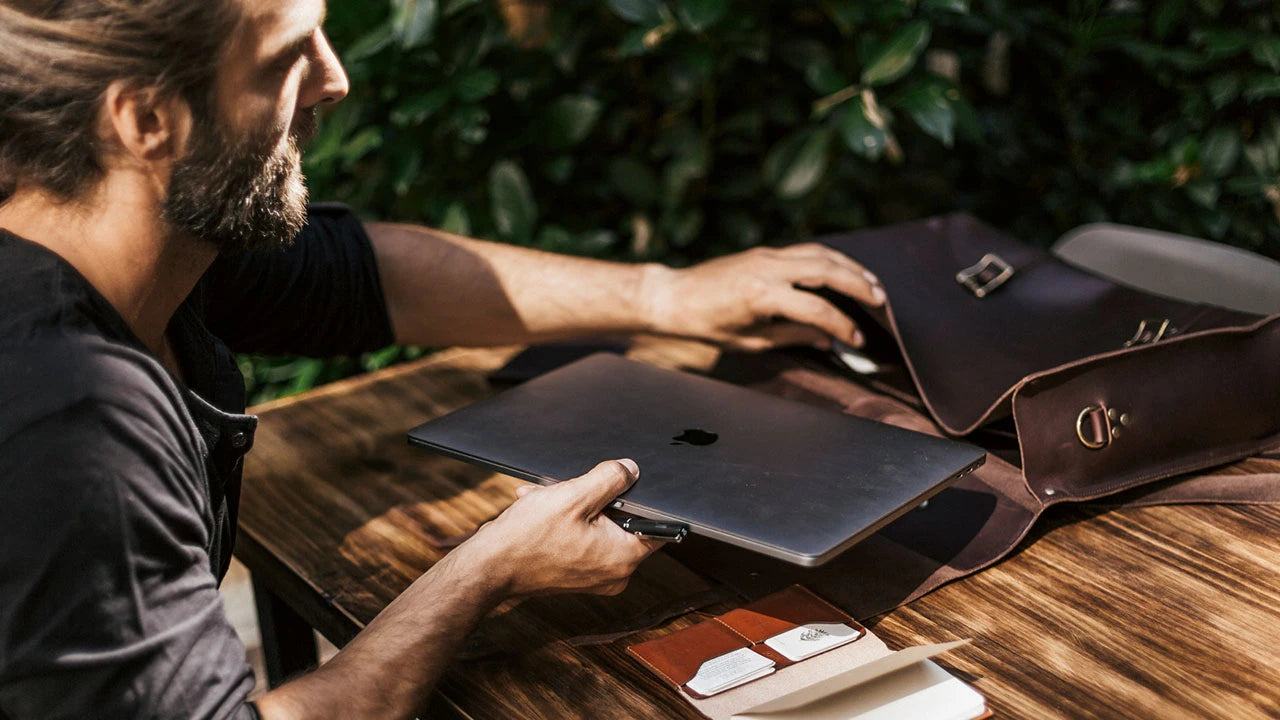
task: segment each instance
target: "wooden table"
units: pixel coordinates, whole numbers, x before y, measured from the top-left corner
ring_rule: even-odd
[[[999,718],[1280,717],[1280,507],[1198,505],[1104,511],[1077,507],[1049,512],[1015,554],[995,566],[867,623],[891,647],[972,637],[973,643],[946,656],[942,663],[984,693]],[[254,408],[262,416],[255,447],[247,462],[236,554],[254,574],[266,644],[293,652],[273,654],[274,676],[311,662],[315,654],[292,643],[312,626],[340,647],[460,538],[507,506],[520,482],[408,447],[404,432],[415,424],[493,393],[484,376],[504,363],[516,349],[452,351]],[[697,718],[697,714],[624,652],[626,646],[694,623],[705,616],[697,611],[612,643],[578,646],[565,639],[612,632],[636,617],[690,596],[716,597],[710,584],[662,552],[642,565],[627,592],[617,598],[559,597],[503,606],[482,625],[440,685],[428,713],[432,717],[505,718]],[[665,366],[708,367],[715,353],[701,345],[641,340],[630,354]],[[721,612],[735,603],[722,602],[707,609]]]

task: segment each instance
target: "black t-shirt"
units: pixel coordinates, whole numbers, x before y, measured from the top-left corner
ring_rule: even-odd
[[[244,413],[244,385],[230,350],[328,355],[361,351],[390,344],[392,336],[372,251],[362,226],[344,206],[314,206],[299,239],[288,250],[221,257],[174,316],[168,332],[187,384],[179,383],[143,346],[115,310],[74,268],[47,249],[0,230],[0,719],[84,717],[249,718],[257,715],[245,701],[253,683],[243,648],[226,617],[216,588],[231,558],[242,458],[251,446],[257,419]]]

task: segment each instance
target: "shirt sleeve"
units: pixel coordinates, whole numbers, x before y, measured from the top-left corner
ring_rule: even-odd
[[[219,257],[201,282],[207,327],[235,352],[287,353],[321,357],[367,351],[390,345],[394,339],[371,243],[362,224],[346,205],[313,203],[308,209],[308,222],[294,242],[283,250],[231,254]]]
[[[192,467],[190,445],[172,424],[185,422],[156,397],[118,377],[110,398],[76,398],[0,435],[0,657],[0,718],[253,718],[253,710],[245,700],[254,683],[243,646],[226,617],[206,550],[208,502],[202,495],[202,472]]]

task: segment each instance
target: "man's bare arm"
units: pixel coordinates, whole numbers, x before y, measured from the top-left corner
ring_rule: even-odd
[[[880,305],[885,297],[874,276],[843,254],[813,243],[781,249],[759,248],[677,271],[655,263],[628,264],[573,257],[466,238],[413,225],[370,223],[368,229],[375,251],[393,328],[399,342],[434,346],[524,343],[603,332],[646,332],[702,339],[732,347],[757,350],[784,344],[825,345],[831,336],[857,346],[862,342],[854,323],[824,299],[796,288],[830,287],[868,305]]]
[[[509,509],[452,552],[411,585],[334,658],[319,669],[267,693],[257,703],[265,720],[332,718],[350,719],[411,717],[422,710],[433,687],[467,634],[500,602],[510,597],[559,592],[619,593],[627,585],[627,578],[656,545],[629,534],[598,513],[636,479],[636,469],[632,461],[613,461],[602,463],[583,477],[544,488],[529,487]]]

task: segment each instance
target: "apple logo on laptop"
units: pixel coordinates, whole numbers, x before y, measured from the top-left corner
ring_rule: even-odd
[[[716,442],[718,438],[717,434],[698,429],[685,429],[682,433],[672,438],[672,445],[687,444],[697,446],[705,446]]]

